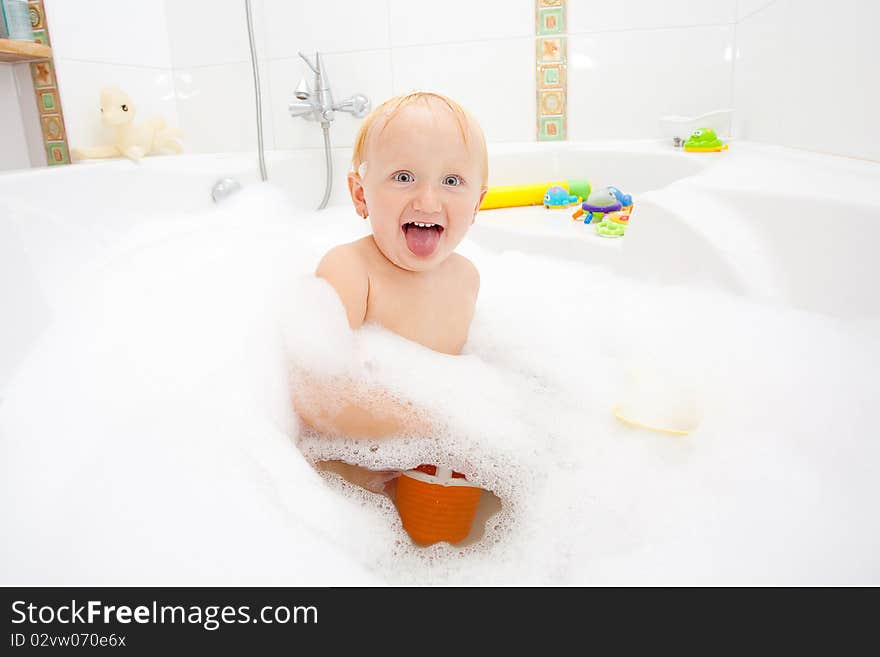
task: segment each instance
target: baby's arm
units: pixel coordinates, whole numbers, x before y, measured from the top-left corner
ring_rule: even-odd
[[[294,407],[304,422],[323,433],[353,437],[376,438],[393,435],[428,432],[429,428],[425,422],[414,419],[411,407],[405,402],[397,402],[381,391],[357,389],[357,382],[326,379],[306,372],[301,375],[304,389],[294,394]],[[335,289],[345,309],[350,326],[354,331],[363,325],[366,314],[369,289],[369,275],[359,253],[346,244],[330,250],[318,265],[316,276],[326,279]]]
[[[360,254],[350,245],[341,245],[332,249],[323,257],[318,266],[315,275],[326,280],[332,285],[340,299],[346,311],[350,327],[355,330],[361,327],[365,320],[369,287],[369,277],[366,266]]]

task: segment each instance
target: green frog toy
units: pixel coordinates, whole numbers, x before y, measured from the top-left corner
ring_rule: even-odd
[[[723,150],[727,150],[728,146],[721,141],[713,130],[706,128],[700,128],[693,132],[684,145],[685,151],[692,152],[718,152]]]

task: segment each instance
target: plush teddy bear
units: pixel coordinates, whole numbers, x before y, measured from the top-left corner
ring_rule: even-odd
[[[179,153],[183,150],[179,140],[182,134],[179,130],[168,128],[162,118],[156,117],[137,125],[134,122],[136,110],[129,96],[117,87],[108,87],[101,90],[101,104],[102,122],[107,126],[113,128],[113,143],[89,148],[71,148],[71,154],[73,161],[92,158],[108,158],[124,156],[136,162],[146,155],[168,150]]]

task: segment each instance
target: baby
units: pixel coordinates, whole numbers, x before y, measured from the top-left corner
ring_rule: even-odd
[[[467,338],[480,284],[478,270],[468,259],[453,252],[471,227],[487,190],[488,166],[485,138],[477,122],[457,102],[438,94],[421,92],[392,98],[373,110],[362,123],[355,143],[348,186],[357,215],[370,222],[371,235],[333,248],[321,259],[315,274],[333,285],[343,305],[352,330],[372,321],[408,339],[445,354],[459,354]],[[308,398],[295,394],[294,405],[303,421],[321,433],[372,438],[398,434],[430,431],[430,427],[420,425],[404,402],[382,401],[380,405],[363,402],[364,394],[339,397],[339,389],[312,377],[307,378]],[[391,474],[376,473],[339,462],[323,462],[322,468],[334,470],[355,483],[380,493]]]

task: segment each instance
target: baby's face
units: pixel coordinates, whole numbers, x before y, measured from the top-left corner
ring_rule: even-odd
[[[399,267],[412,271],[425,271],[443,262],[462,240],[472,224],[485,192],[483,185],[479,136],[471,130],[465,145],[457,119],[445,108],[416,104],[403,108],[384,130],[380,124],[373,127],[367,141],[364,176],[350,183],[354,201],[358,204],[358,186],[362,185],[363,200],[370,219],[375,242],[386,258]]]

